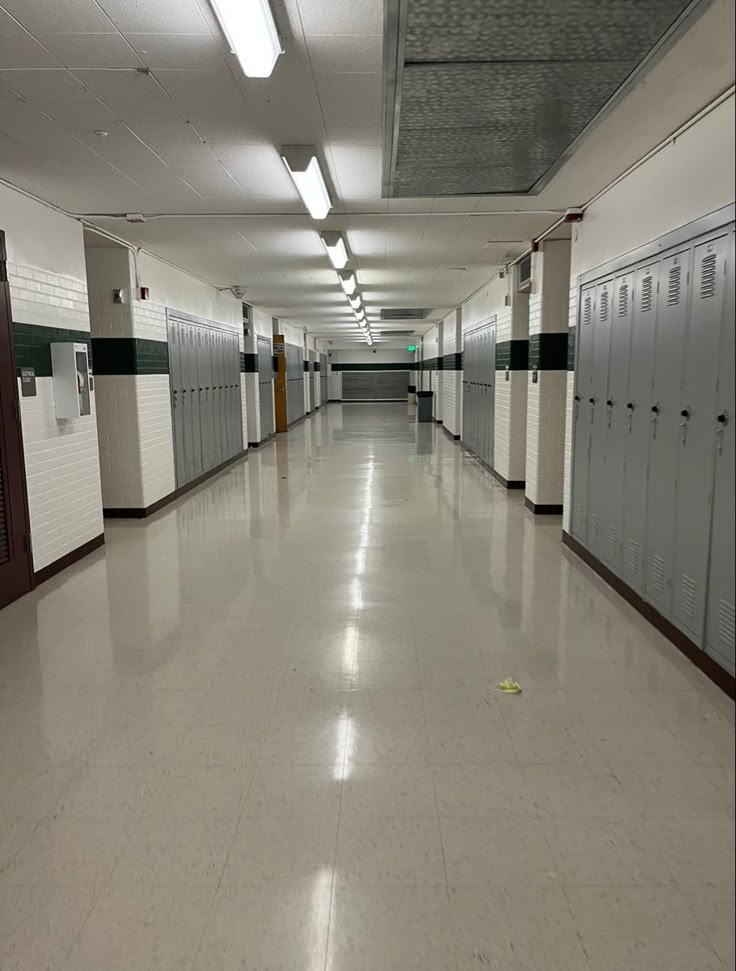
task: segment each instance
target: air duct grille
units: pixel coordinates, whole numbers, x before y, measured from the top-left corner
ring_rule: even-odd
[[[399,320],[420,320],[425,319],[429,311],[427,309],[415,308],[385,308],[380,310],[380,319],[384,321]]]

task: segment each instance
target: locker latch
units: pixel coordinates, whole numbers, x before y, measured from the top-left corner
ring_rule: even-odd
[[[609,398],[606,402],[607,414],[607,426],[610,430],[612,421],[612,416],[613,400]]]
[[[650,412],[650,420],[652,424],[652,438],[656,440],[657,427],[657,423],[660,412],[660,408],[658,404],[656,404],[651,407]]]
[[[632,423],[634,407],[634,403],[630,401],[626,404],[627,414],[627,431],[630,433],[632,429]]]
[[[717,428],[716,430],[717,446],[718,455],[722,454],[723,448],[723,437],[725,429],[729,422],[729,415],[727,411],[723,411],[717,417]]]
[[[682,443],[684,445],[686,444],[687,428],[691,415],[691,410],[687,407],[680,411],[680,423]]]
[[[579,413],[579,408],[581,397],[578,393],[574,395],[575,411],[574,415],[576,421]]]
[[[596,402],[596,398],[594,396],[589,398],[590,413],[591,425],[594,421],[595,407]]]

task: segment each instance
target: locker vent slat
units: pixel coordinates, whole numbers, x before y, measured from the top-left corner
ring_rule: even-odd
[[[728,650],[733,651],[736,642],[736,609],[733,603],[721,599],[719,606],[719,636],[722,643]]]
[[[582,532],[584,525],[584,513],[582,504],[576,504],[575,511],[575,526],[578,531]]]
[[[608,319],[609,309],[609,291],[606,289],[601,292],[600,313],[600,318],[603,322]]]
[[[695,603],[696,583],[692,578],[684,573],[681,578],[681,605],[684,612],[691,617],[695,615]]]
[[[6,501],[6,494],[3,473],[2,462],[2,458],[0,455],[0,565],[9,562],[10,558],[10,547],[9,526],[7,514],[8,504]]]
[[[712,253],[704,257],[701,264],[700,298],[705,299],[713,297],[716,290],[716,277],[717,261],[716,254]]]
[[[609,526],[607,536],[607,549],[609,557],[615,558],[617,554],[617,529],[613,526]]]
[[[618,298],[618,317],[624,317],[628,314],[629,300],[629,287],[627,283],[622,283],[619,289]]]
[[[682,267],[679,265],[670,268],[668,279],[667,306],[675,306],[680,302],[681,292],[681,285]]]
[[[639,570],[639,564],[640,548],[638,543],[633,540],[629,540],[627,548],[627,566],[630,573],[634,574],[638,574]]]
[[[642,284],[641,307],[641,311],[645,313],[651,311],[653,303],[653,276],[648,276],[643,279]]]
[[[591,539],[593,543],[597,545],[599,541],[600,527],[600,517],[596,514],[591,515]]]
[[[652,589],[656,592],[660,594],[664,592],[664,562],[661,556],[655,554],[652,558],[651,572],[650,576]]]
[[[592,300],[590,296],[587,296],[584,303],[583,322],[584,325],[588,325],[591,323],[592,313]]]

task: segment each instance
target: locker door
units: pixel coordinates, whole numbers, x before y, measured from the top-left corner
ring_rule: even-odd
[[[190,365],[191,369],[192,385],[190,408],[192,424],[192,469],[193,475],[200,475],[204,470],[202,438],[201,404],[202,400],[201,388],[199,332],[201,328],[194,326],[192,330],[191,357]]]
[[[495,321],[489,328],[487,373],[489,384],[488,436],[487,441],[487,463],[494,468],[495,422],[495,403],[496,381],[495,367],[496,347],[496,326]]]
[[[673,620],[698,643],[702,643],[705,616],[706,586],[713,480],[713,461],[715,390],[719,372],[718,361],[726,290],[725,272],[729,241],[728,234],[694,247],[690,311],[680,400],[679,421],[673,600]]]
[[[686,322],[689,302],[689,287],[691,251],[685,250],[661,261],[655,340],[654,368],[650,412],[650,433],[646,525],[646,567],[645,598],[668,618],[671,613],[677,466],[679,427],[680,394]]]
[[[186,338],[182,345],[183,358],[182,363],[182,373],[184,381],[184,387],[183,396],[185,405],[184,410],[185,475],[185,481],[189,481],[195,476],[194,449],[194,399],[196,392],[196,368],[195,364],[196,352],[196,328],[187,323],[182,325]]]
[[[646,506],[646,491],[650,430],[649,411],[652,389],[654,347],[656,323],[659,264],[655,263],[635,271],[629,364],[629,377],[626,406],[626,431],[624,449],[624,475],[621,493],[623,505],[622,577],[628,585],[641,594],[644,589],[644,541]]]
[[[207,469],[211,468],[216,464],[215,421],[215,394],[214,387],[215,381],[213,351],[213,335],[211,329],[202,327],[202,351],[204,367],[206,378],[206,420],[205,424],[207,441]]]
[[[715,436],[715,474],[707,607],[705,650],[732,674],[736,674],[735,663],[735,632],[736,622],[734,562],[735,558],[734,539],[736,528],[734,517],[734,496],[736,489],[734,433],[736,420],[736,403],[734,399],[734,362],[736,355],[735,326],[736,304],[734,293],[736,250],[731,232],[726,279],[727,295],[722,327],[714,426]]]
[[[592,368],[590,392],[587,405],[591,428],[590,432],[587,546],[591,553],[601,560],[606,546],[603,523],[609,495],[606,474],[605,454],[607,421],[607,411],[606,407],[614,292],[613,281],[609,280],[597,285],[595,301]]]
[[[581,290],[578,324],[573,427],[574,445],[572,479],[572,533],[583,544],[587,544],[588,497],[591,423],[588,401],[591,395],[593,356],[595,299],[595,285]]]
[[[633,273],[628,271],[615,279],[611,320],[610,349],[607,394],[605,404],[605,431],[604,458],[606,490],[603,511],[603,534],[601,548],[603,562],[617,575],[621,575],[623,510],[622,499],[624,472],[624,455],[627,429],[626,406],[627,402],[632,310]]]
[[[177,485],[183,483],[185,476],[185,452],[183,426],[183,389],[181,351],[181,326],[177,320],[169,319],[169,326],[170,391],[171,395],[172,419],[174,436],[175,472]]]

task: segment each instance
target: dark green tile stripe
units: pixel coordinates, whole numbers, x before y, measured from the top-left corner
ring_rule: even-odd
[[[89,332],[35,325],[18,322],[13,322],[12,329],[17,368],[33,368],[37,377],[52,377],[52,370],[50,344],[60,342],[69,342],[86,343],[91,353],[91,337]],[[93,365],[93,372],[97,370]]]
[[[314,362],[313,367],[314,371],[316,372],[320,372],[321,370],[321,366],[320,362]]]
[[[94,372],[99,375],[138,375],[169,374],[168,343],[138,338],[94,338],[92,342],[94,361]]]
[[[570,372],[575,370],[576,335],[576,327],[574,326],[569,329],[568,347],[567,368]]]
[[[407,362],[403,363],[362,363],[358,364],[338,363],[333,363],[332,368],[333,372],[344,371],[407,371],[418,369],[418,365],[412,362]]]
[[[499,342],[496,346],[496,360],[495,367],[497,371],[502,370],[527,370],[529,365],[529,342],[526,340],[511,340],[509,341]]]
[[[258,357],[257,353],[241,353],[240,358],[240,368],[242,373],[258,373]]]
[[[311,370],[310,366],[310,362],[306,359],[303,363],[303,368],[304,372],[310,372]]]
[[[536,367],[539,370],[567,370],[568,364],[568,332],[561,333],[545,333],[533,335],[529,341],[529,369]]]
[[[441,370],[456,371],[462,370],[462,352],[457,352],[444,355],[441,359]]]

